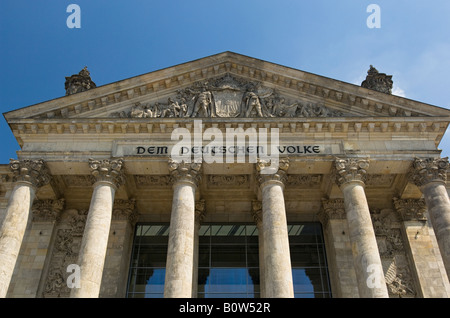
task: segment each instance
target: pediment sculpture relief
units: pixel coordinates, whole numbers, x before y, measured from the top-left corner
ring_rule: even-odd
[[[271,88],[264,87],[259,82],[249,82],[238,79],[228,74],[220,78],[207,82],[198,82],[188,88],[178,91],[175,97],[169,97],[166,103],[149,103],[143,104],[139,102],[134,104],[129,111],[116,112],[110,115],[114,117],[135,118],[156,118],[173,117],[177,118],[190,117],[198,117],[207,118],[211,117],[226,118],[287,117],[337,117],[345,115],[338,111],[330,109],[319,103],[298,100],[290,101]]]

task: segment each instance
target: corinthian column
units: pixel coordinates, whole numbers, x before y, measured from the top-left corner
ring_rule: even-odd
[[[124,181],[122,167],[123,163],[123,159],[109,160],[101,160],[101,161],[90,159],[89,163],[92,174],[96,180],[93,186],[94,188],[84,232],[77,264],[80,266],[80,288],[72,288],[70,297],[75,298],[94,298],[99,296],[101,282],[111,222],[115,192]]]
[[[293,289],[293,283],[289,244],[285,206],[284,199],[284,184],[286,180],[286,172],[289,166],[288,159],[280,159],[278,169],[275,173],[269,174],[264,174],[264,169],[269,166],[269,163],[258,160],[256,167],[257,169],[257,176],[261,191],[262,201],[262,232],[264,244],[263,251],[264,262],[263,267],[265,275],[264,281],[265,285],[265,297],[272,298],[291,298],[294,296]]]
[[[442,257],[447,274],[450,278],[450,203],[448,194],[446,188],[447,171],[449,167],[448,158],[436,158],[420,159],[416,158],[413,163],[410,175],[410,180],[416,184],[422,191],[428,211],[431,223],[435,232]]]
[[[50,181],[50,176],[43,160],[10,160],[10,168],[14,174],[15,185],[11,194],[9,200],[6,210],[6,215],[0,231],[0,298],[6,297],[8,289],[27,226],[30,221],[30,211],[35,195],[36,190]]]
[[[360,297],[367,298],[389,298],[381,261],[367,201],[364,190],[366,171],[369,165],[368,160],[349,158],[351,159],[337,159],[335,163],[336,175],[336,181],[343,193],[344,197],[344,205],[349,228],[349,235],[353,253],[353,257]]]
[[[193,285],[194,250],[195,222],[195,192],[201,176],[200,171],[201,167],[201,163],[188,163],[169,160],[169,171],[174,181],[173,188],[173,196],[169,235],[164,293],[164,297],[169,298],[188,298],[192,297]]]

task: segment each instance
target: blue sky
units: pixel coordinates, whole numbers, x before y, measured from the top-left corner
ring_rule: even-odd
[[[63,96],[65,77],[77,73],[87,64],[93,80],[99,86],[225,51],[230,51],[358,85],[363,81],[370,64],[374,65],[379,71],[393,75],[395,94],[441,107],[450,108],[450,0],[425,0],[317,0],[313,1],[293,0],[229,0],[225,1],[171,0],[160,1],[140,0],[115,1],[111,0],[0,0],[0,113],[6,112]],[[0,133],[2,137],[0,164],[9,162],[9,158],[17,158],[18,145],[2,115],[0,121]],[[66,26],[67,8],[71,4],[78,4],[81,10],[81,29],[71,29]],[[366,10],[369,4],[377,4],[381,11],[381,28],[368,28],[366,21],[370,14]],[[450,155],[450,136],[446,136],[440,146],[444,156]]]

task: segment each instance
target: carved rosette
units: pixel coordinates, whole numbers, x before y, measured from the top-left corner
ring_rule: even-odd
[[[125,181],[124,174],[122,170],[123,164],[123,158],[111,160],[108,159],[100,160],[89,159],[89,165],[91,170],[91,174],[95,177],[96,182],[106,182],[112,184],[115,188],[119,188]]]
[[[327,225],[329,220],[334,219],[346,219],[346,214],[345,210],[344,201],[343,199],[322,199],[322,208],[318,215],[318,217],[321,223],[325,226]]]
[[[51,178],[49,171],[42,159],[34,160],[24,159],[26,160],[16,160],[10,159],[10,168],[14,174],[13,181],[16,182],[22,182],[30,184],[34,187],[38,188],[44,186],[50,182]]]
[[[55,222],[59,221],[61,213],[64,208],[65,201],[64,199],[54,200],[49,199],[47,200],[34,200],[32,208],[32,216],[34,222],[43,222],[48,221]]]
[[[424,221],[427,219],[426,216],[427,209],[426,204],[424,199],[400,199],[395,197],[393,199],[393,203],[396,210],[400,215],[403,221]]]
[[[287,171],[289,167],[289,158],[281,158],[276,162],[269,160],[262,159],[258,158],[256,165],[256,177],[257,181],[260,186],[268,182],[276,182],[281,183],[283,188],[287,181]]]
[[[202,164],[199,162],[193,162],[191,163],[183,161],[180,162],[175,160],[169,159],[169,172],[172,178],[174,185],[178,183],[188,183],[192,184],[197,187],[201,179],[201,170]]]
[[[440,182],[445,184],[447,179],[447,171],[449,168],[449,162],[447,157],[445,158],[427,158],[425,159],[415,158],[409,173],[409,180],[419,187],[421,187],[431,182]]]
[[[354,182],[358,182],[364,185],[367,177],[367,169],[369,166],[369,160],[366,159],[354,158],[341,159],[337,158],[335,162],[334,173],[335,181],[340,187],[348,183]]]
[[[112,220],[127,221],[133,225],[136,223],[139,214],[138,213],[135,208],[136,201],[135,199],[125,200],[121,200],[119,199],[114,201],[114,204],[112,212]]]

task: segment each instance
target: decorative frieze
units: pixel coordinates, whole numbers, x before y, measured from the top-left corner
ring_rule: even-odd
[[[318,214],[318,217],[323,226],[327,225],[329,220],[332,220],[337,219],[342,220],[346,219],[346,215],[344,201],[343,199],[322,199],[322,208]]]
[[[89,187],[91,186],[95,183],[96,179],[93,175],[63,175],[61,177],[64,183],[67,187]]]
[[[118,189],[125,181],[124,173],[122,169],[123,163],[123,159],[115,159],[114,160],[106,159],[101,160],[89,159],[89,165],[91,170],[91,174],[96,178],[96,182],[107,182],[113,184]]]
[[[299,175],[295,174],[289,174],[286,181],[286,185],[290,187],[305,188],[316,188],[321,185],[322,179],[322,175],[318,174],[303,174]]]
[[[135,103],[129,111],[123,111],[112,113],[113,117],[138,118],[164,118],[201,117],[205,118],[214,117],[232,118],[237,117],[300,117],[304,118],[329,117],[336,117],[345,116],[342,112],[331,109],[319,103],[303,100],[289,100],[273,89],[264,86],[258,81],[247,81],[233,76],[228,73],[224,76],[206,81],[195,82],[191,87],[178,91],[177,95],[168,98],[167,102],[159,102],[143,104],[139,102]]]
[[[421,187],[431,182],[438,182],[445,183],[447,179],[447,171],[449,168],[449,163],[448,158],[427,158],[425,159],[415,158],[412,164],[409,174],[409,180],[419,187]]]
[[[190,163],[183,161],[180,162],[175,160],[169,159],[169,172],[171,176],[174,183],[183,182],[192,183],[197,187],[201,179],[201,168],[202,164],[199,162],[194,162]]]
[[[205,200],[201,199],[195,202],[195,219],[196,223],[201,224],[206,214],[205,205]]]
[[[135,183],[138,188],[146,188],[150,187],[154,188],[169,187],[172,183],[172,177],[168,175],[134,175],[134,179]]]
[[[340,186],[350,182],[359,182],[364,184],[366,180],[367,176],[367,170],[369,166],[369,160],[365,159],[357,158],[351,158],[343,159],[337,158],[334,165],[335,170],[334,174],[336,183]]]
[[[383,267],[383,271],[385,276],[385,280],[388,288],[389,296],[394,298],[415,297],[416,295],[414,280],[408,258],[406,252],[400,227],[400,220],[398,214],[388,208],[381,210],[376,210],[371,213],[372,222]]]
[[[403,221],[411,221],[415,220],[422,221],[426,221],[427,219],[426,215],[427,209],[426,204],[424,199],[400,199],[394,196],[393,203],[396,210],[400,215]]]
[[[115,220],[123,220],[127,221],[131,224],[134,225],[137,220],[139,214],[135,208],[136,203],[136,199],[124,200],[119,199],[114,201],[114,203],[112,211],[112,219]]]
[[[10,168],[13,173],[13,182],[24,182],[32,184],[34,187],[38,188],[45,185],[49,183],[51,177],[48,169],[42,159],[34,160],[25,159],[23,160],[16,160],[10,159]]]
[[[59,221],[61,212],[64,207],[65,201],[64,199],[54,200],[49,199],[47,200],[34,200],[32,207],[32,216],[34,222],[51,221],[55,222]]]

